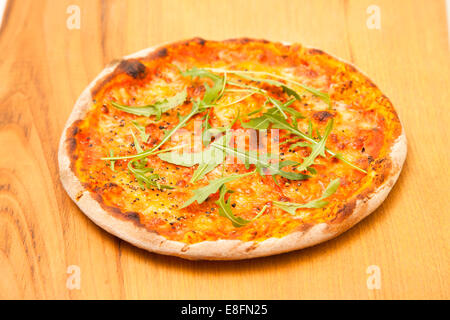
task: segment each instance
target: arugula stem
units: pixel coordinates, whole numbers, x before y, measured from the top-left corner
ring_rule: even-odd
[[[267,113],[267,117],[273,122],[278,124],[282,126],[282,128],[291,132],[301,137],[309,142],[314,144],[318,144],[319,142],[305,134],[299,130],[294,127],[288,126],[287,126],[282,122],[281,122],[275,117]],[[345,163],[356,169],[361,172],[367,174],[367,171],[363,169],[358,167],[347,160],[341,155],[336,153],[325,147],[325,151],[330,154],[330,155],[339,159]]]
[[[234,101],[230,103],[223,105],[222,105],[223,107],[227,106],[231,106],[232,105],[240,102],[248,98],[256,93],[257,92],[252,92],[254,93],[251,93]]]
[[[263,93],[267,93],[267,91],[263,89],[256,87],[250,85],[244,84],[241,83],[228,80],[227,83],[231,85],[243,88],[251,89],[258,92]]]
[[[311,93],[319,97],[323,100],[330,106],[331,104],[330,98],[328,94],[318,90],[302,84],[285,76],[281,76],[276,74],[274,74],[267,72],[261,71],[239,70],[233,70],[217,68],[203,68],[212,72],[221,73],[228,73],[235,74],[242,77],[243,74],[249,74],[262,75],[267,76],[286,81],[298,86]],[[261,81],[265,81],[262,78]],[[243,77],[244,78],[248,79],[247,77]]]
[[[105,157],[100,159],[103,160],[109,160],[113,161],[117,160],[134,159],[139,159],[136,157],[143,154],[141,153],[137,153],[139,154],[126,156],[114,157]],[[165,149],[156,151],[152,153],[147,155],[155,155],[160,153],[164,153],[182,148],[188,144],[184,144],[182,145],[181,145]]]

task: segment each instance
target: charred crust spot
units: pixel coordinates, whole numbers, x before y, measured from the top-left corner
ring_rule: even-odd
[[[102,190],[98,190],[98,201],[105,210],[110,213],[119,215],[118,218],[135,222],[142,226],[146,226],[139,221],[139,213],[130,211],[124,212],[125,210],[108,206],[110,202],[106,193],[102,195],[102,191],[110,191],[105,188]],[[150,73],[142,63],[136,60],[133,63],[131,59],[127,61],[121,61],[113,74],[107,78],[111,78],[117,75],[125,73],[134,78]],[[388,177],[389,170],[392,165],[389,158],[384,162],[385,159],[375,159],[366,153],[367,159],[373,170],[378,174],[374,179],[376,184],[383,183],[385,177]],[[338,209],[335,217],[331,216],[330,225],[334,223],[345,222],[346,218],[352,215],[356,206],[356,202],[351,200],[347,203],[341,204],[335,209]],[[212,41],[207,43],[204,39],[196,38],[183,42],[177,43],[175,48],[183,50],[190,53],[190,50],[201,50],[207,54],[210,53],[199,46],[214,44]],[[67,131],[67,147],[72,149],[72,152],[76,152],[77,145],[76,136],[80,129],[76,126]],[[156,50],[151,54],[151,58],[160,58],[162,59],[172,53],[173,45],[166,48],[160,48]],[[317,49],[305,49],[298,45],[294,45],[290,49],[289,54],[295,50],[300,50],[303,57],[305,57],[305,50],[311,55],[328,55]],[[335,115],[327,111],[322,111],[312,115],[314,119],[321,122],[333,117]],[[225,41],[226,42],[233,42],[237,44],[258,43],[270,43],[267,41],[244,38]],[[314,224],[303,223],[295,229],[301,231],[306,231],[311,228]],[[357,199],[366,201],[371,198],[366,196],[372,191],[357,195]],[[392,108],[387,98],[383,95],[380,99],[382,104],[388,104],[388,107]],[[254,250],[256,245],[251,244],[244,250],[249,251]],[[189,245],[185,245],[181,251],[185,252],[189,249]],[[179,48],[183,45],[190,45],[195,48]],[[347,65],[350,70],[357,71],[351,65]],[[289,198],[284,197],[279,200],[289,201]],[[147,225],[146,229],[157,234]],[[83,194],[77,194],[77,200],[79,200]],[[181,179],[177,185],[182,185],[183,181]],[[273,202],[267,202],[270,208]],[[291,55],[283,55],[282,58],[288,57]],[[372,82],[368,81],[371,86],[375,86]],[[308,65],[306,61],[299,62]],[[174,49],[173,51],[175,55],[178,52]],[[333,161],[340,161],[333,157]],[[104,113],[108,108],[102,109]],[[114,184],[107,187],[113,188]],[[282,44],[275,44],[280,47]],[[141,59],[142,62],[148,61]],[[189,104],[189,101],[184,102]]]
[[[76,201],[79,201],[80,199],[83,195],[84,194],[83,191],[79,191],[76,195],[75,197]]]
[[[335,116],[331,113],[327,111],[318,111],[313,114],[313,117],[316,121],[321,122],[325,121],[330,118],[334,117]]]
[[[107,114],[109,113],[109,110],[107,106],[106,105],[102,105],[101,109],[102,113]]]
[[[297,231],[304,232],[308,230],[312,227],[313,227],[314,224],[308,223],[304,223],[299,226],[298,225]]]
[[[248,38],[241,38],[240,40],[239,38],[239,43],[244,44],[248,43],[252,40]]]
[[[258,243],[257,242],[253,242],[250,246],[245,249],[246,252],[249,252],[254,250],[258,247]]]
[[[78,123],[79,125],[81,121],[82,120],[77,120],[73,125],[69,134],[71,137],[75,137],[75,136],[79,131]]]
[[[123,219],[121,220],[129,221],[133,222],[136,226],[142,227],[146,227],[140,221],[139,213],[131,211],[128,211],[124,212],[117,207],[110,206],[106,204],[101,194],[103,192],[100,190],[94,190],[94,192],[90,191],[93,198],[97,201],[104,210],[118,218]]]
[[[158,59],[161,59],[166,57],[169,56],[169,49],[167,48],[171,48],[168,46],[166,47],[162,47],[157,49],[157,50],[150,52],[148,56],[144,59],[147,61],[150,61]],[[185,44],[187,44],[186,42]]]
[[[366,194],[365,193],[361,193],[357,195],[357,198],[358,200],[362,200],[366,199]]]
[[[168,53],[167,48],[162,48],[155,52],[156,59],[157,58],[162,58],[167,57]]]
[[[69,156],[72,160],[73,165],[73,161],[77,159],[77,156],[74,154],[77,146],[76,135],[80,132],[79,125],[82,121],[83,120],[76,120],[68,130],[67,135],[66,144],[67,148],[67,152]]]
[[[357,69],[352,65],[348,64],[347,66],[350,72],[357,72]],[[374,86],[372,82],[371,84]]]
[[[71,137],[66,140],[67,146],[67,150],[70,156],[72,157],[74,156],[73,153],[75,152],[77,144],[77,142],[75,138]]]
[[[246,37],[242,38],[233,38],[225,40],[222,42],[229,43],[246,44],[251,42],[258,43],[263,43],[265,44],[270,42],[270,41],[263,39],[253,39]]]
[[[139,213],[130,211],[128,211],[123,214],[125,218],[138,222],[140,222],[139,215]]]
[[[377,186],[382,184],[385,180],[385,175],[382,171],[382,173],[378,174],[374,177],[374,182],[376,186],[377,184]]]
[[[118,66],[118,70],[125,72],[127,74],[135,79],[139,78],[140,79],[144,78],[146,74],[146,66],[136,59],[132,59],[128,60],[122,60]]]
[[[374,184],[377,186],[381,185],[385,180],[389,173],[389,172],[392,168],[392,161],[389,159],[384,157],[379,159],[378,159],[374,162],[373,163],[373,168],[377,173],[373,179]]]
[[[321,55],[325,53],[321,50],[313,48],[312,48],[308,50],[308,53],[314,55]]]
[[[343,221],[346,217],[350,216],[353,212],[356,206],[356,200],[354,200],[350,202],[344,204],[342,208],[339,209],[336,216],[331,222],[334,223],[339,223]]]
[[[197,37],[193,39],[193,42],[195,42],[201,45],[201,46],[205,45],[206,41],[205,39],[198,37]]]

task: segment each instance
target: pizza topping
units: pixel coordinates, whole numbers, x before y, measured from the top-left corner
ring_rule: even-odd
[[[135,135],[131,131],[138,155],[128,162],[129,172],[133,174],[142,188],[173,189],[174,187],[158,183],[160,177],[153,169],[146,166],[147,158],[166,142],[177,130],[185,125],[194,115],[207,111],[203,118],[202,127],[202,140],[209,147],[202,151],[194,153],[185,153],[181,155],[177,152],[164,153],[157,155],[161,160],[174,164],[189,167],[199,165],[193,174],[190,182],[194,183],[213,170],[224,161],[227,155],[237,158],[243,162],[247,170],[250,165],[255,165],[255,170],[261,175],[270,175],[278,186],[276,175],[291,180],[302,180],[307,179],[311,176],[281,169],[290,166],[301,172],[306,170],[313,174],[318,173],[312,166],[318,156],[325,157],[325,144],[333,126],[333,118],[328,123],[322,138],[317,130],[318,141],[312,137],[312,124],[310,120],[307,136],[296,128],[297,120],[305,118],[302,114],[289,106],[296,100],[301,101],[300,95],[293,89],[278,81],[265,78],[255,78],[247,75],[247,71],[193,68],[180,73],[184,76],[212,80],[212,86],[204,83],[205,90],[202,99],[194,100],[191,112],[184,117],[180,117],[178,125],[166,133],[161,142],[149,150],[144,152],[138,143]],[[257,93],[267,97],[263,105],[272,104],[272,108],[259,117],[252,119],[247,123],[240,121],[244,128],[265,129],[271,127],[288,130],[309,142],[296,142],[289,148],[304,147],[311,148],[311,152],[301,163],[293,160],[286,160],[273,163],[272,158],[280,158],[280,155],[263,154],[250,150],[242,150],[230,146],[230,136],[226,134],[209,144],[208,139],[215,133],[221,133],[232,127],[239,117],[239,113],[233,122],[228,127],[214,128],[209,124],[210,109],[227,91],[227,73],[235,74],[242,78],[253,82],[269,84],[281,88],[283,93],[292,98],[284,103],[270,96],[267,90],[254,87],[246,90],[251,93],[223,106],[229,106],[240,102]],[[205,187],[194,190],[194,195],[180,208],[184,208],[196,201],[200,205],[211,194],[221,189],[221,196],[218,203],[221,207],[222,216],[229,218],[235,226],[242,226],[250,222],[244,219],[239,220],[229,212],[231,208],[224,199],[226,194],[233,191],[225,188],[225,182],[234,180],[247,174],[230,176],[215,180]],[[161,119],[162,114],[183,103],[188,96],[185,90],[172,97],[156,103],[141,107],[124,106],[112,101],[111,104],[119,110],[136,115],[148,117],[155,114],[157,120]],[[319,97],[331,106],[328,95],[290,79],[266,72],[256,74],[292,82],[303,89]],[[148,138],[144,127],[133,121],[134,126],[138,129],[145,143]],[[218,76],[212,72],[222,72],[224,76]],[[231,88],[231,92],[242,92],[237,90]],[[325,201],[315,201],[321,204]]]
[[[199,204],[203,203],[210,195],[216,193],[225,183],[233,181],[252,174],[255,172],[249,172],[244,174],[238,175],[232,175],[220,178],[212,181],[206,186],[202,188],[194,190],[194,196],[189,199],[181,208],[185,208],[196,201]]]
[[[142,141],[145,143],[147,142],[150,136],[150,135],[146,133],[146,131],[145,127],[137,122],[138,121],[133,120],[132,122],[136,129],[139,131]]]
[[[149,116],[155,115],[158,121],[161,117],[162,113],[166,112],[184,103],[187,96],[187,92],[183,91],[170,98],[165,99],[157,102],[151,105],[141,106],[137,107],[133,106],[134,107],[122,105],[114,101],[111,102],[111,105],[120,110],[129,113],[140,116],[151,117]]]
[[[94,106],[76,128],[74,155],[74,171],[87,188],[101,196],[104,205],[118,208],[122,212],[138,212],[140,224],[168,238],[191,243],[212,239],[261,240],[285,235],[305,223],[316,223],[333,219],[338,213],[339,204],[369,187],[372,182],[381,183],[383,178],[374,180],[373,172],[382,166],[376,161],[385,156],[397,128],[393,122],[395,113],[387,100],[382,98],[376,87],[368,86],[365,78],[354,70],[344,71],[346,65],[322,55],[312,55],[307,51],[281,46],[267,47],[263,44],[254,44],[258,49],[251,49],[240,43],[244,50],[241,55],[233,56],[234,45],[218,47],[208,42],[201,48],[197,45],[168,47],[164,59],[154,56],[137,60],[135,78],[121,69],[94,94]],[[350,97],[353,92],[339,91],[339,85],[352,80],[352,88],[362,94]],[[117,185],[113,192],[102,187],[109,183]],[[283,51],[287,58],[278,60],[278,51]],[[268,58],[260,61],[259,49]],[[200,144],[191,146],[192,138]]]
[[[274,205],[291,214],[294,215],[296,214],[296,210],[302,208],[322,208],[330,202],[324,200],[332,195],[336,192],[338,188],[340,183],[340,179],[339,178],[330,182],[330,183],[327,187],[323,193],[321,197],[304,204],[299,204],[290,202],[278,201],[273,201]]]
[[[288,77],[282,76],[275,74],[266,72],[258,71],[252,71],[234,70],[211,68],[205,68],[212,71],[226,74],[231,73],[235,74],[242,78],[253,81],[258,83],[262,82],[282,88],[284,92],[289,95],[294,96],[297,100],[301,100],[300,96],[292,89],[283,83],[275,80],[264,78],[262,77],[264,76],[276,78],[293,84],[311,93],[320,98],[330,106],[331,106],[331,103],[329,95],[314,88],[307,86],[296,81]],[[261,77],[250,76],[248,74],[258,75]]]
[[[225,183],[220,189],[220,194],[219,199],[215,202],[219,207],[219,215],[229,219],[234,227],[242,227],[246,225],[252,221],[257,219],[265,212],[268,207],[266,204],[260,211],[253,219],[249,220],[244,219],[240,217],[235,216],[232,212],[231,206],[235,208],[236,204],[230,204],[230,198],[227,200],[225,200],[225,196],[234,192],[234,191],[227,189]]]

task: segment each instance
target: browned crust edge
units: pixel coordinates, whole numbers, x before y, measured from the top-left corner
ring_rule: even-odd
[[[261,242],[234,240],[205,241],[193,244],[188,244],[177,241],[169,240],[162,236],[148,230],[131,219],[126,219],[110,213],[102,207],[101,203],[83,186],[72,170],[71,159],[69,152],[71,137],[70,129],[74,123],[84,117],[92,102],[91,91],[111,76],[116,70],[121,61],[130,59],[143,58],[160,51],[165,45],[149,48],[125,57],[120,61],[110,64],[98,75],[80,95],[64,128],[59,145],[58,158],[61,182],[70,197],[86,215],[100,227],[122,239],[127,241],[138,247],[157,253],[176,256],[192,260],[235,260],[267,256],[300,249],[311,246],[331,239],[346,231],[371,213],[382,203],[395,183],[401,171],[407,152],[407,144],[404,129],[392,147],[389,156],[392,166],[388,176],[374,191],[356,199],[350,200],[347,207],[335,220],[310,226],[280,238],[270,238]],[[255,40],[245,38],[225,40],[226,41],[249,41],[268,42],[265,40]],[[199,38],[187,41],[206,41]],[[349,63],[333,56],[333,58],[340,60],[350,65]]]

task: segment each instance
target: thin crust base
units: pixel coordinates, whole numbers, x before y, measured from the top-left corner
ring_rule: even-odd
[[[259,242],[246,242],[239,240],[229,240],[205,241],[189,245],[178,241],[168,240],[164,237],[149,231],[130,220],[121,219],[105,211],[89,191],[85,189],[72,170],[67,145],[68,131],[74,122],[83,118],[91,105],[91,89],[113,72],[120,62],[116,62],[105,68],[99,75],[83,92],[78,99],[70,116],[64,128],[60,141],[58,157],[61,181],[65,189],[71,198],[86,215],[99,226],[114,235],[138,247],[152,252],[179,257],[192,260],[232,260],[245,259],[272,255],[304,248],[326,241],[340,235],[374,211],[385,199],[395,183],[401,171],[407,152],[406,137],[403,130],[391,149],[390,156],[392,163],[392,169],[389,175],[382,184],[372,193],[361,199],[357,199],[352,212],[348,214],[339,222],[317,224],[303,231],[298,231],[281,238],[272,238]],[[161,47],[156,46],[125,57],[124,59],[144,57]]]

